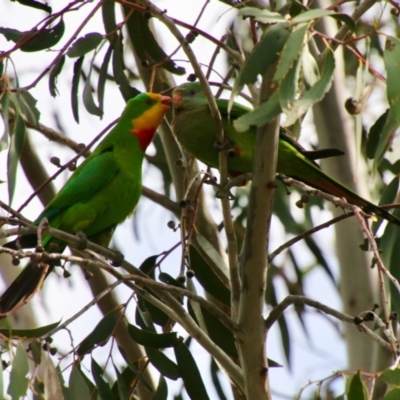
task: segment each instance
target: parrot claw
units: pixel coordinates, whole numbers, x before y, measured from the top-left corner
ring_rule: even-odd
[[[86,235],[84,232],[80,231],[78,231],[77,233],[76,231],[76,236],[79,238],[80,242],[76,247],[79,250],[84,250],[86,249],[88,240]]]
[[[217,140],[214,142],[213,146],[216,150],[220,152],[222,151],[226,151],[227,153],[232,150],[234,151],[234,147],[230,141],[225,139],[225,140],[222,144],[221,142]]]
[[[114,250],[115,256],[116,256],[114,260],[112,261],[111,265],[115,267],[120,267],[122,264],[124,260],[124,255],[119,251],[118,250]]]
[[[235,197],[231,192],[230,190],[226,190],[226,189],[220,187],[217,191],[215,195],[215,197],[220,199],[225,197],[229,199],[227,200],[234,200],[235,198]]]
[[[290,184],[286,181],[287,177],[285,175],[277,173],[276,176],[277,179],[281,180],[286,190],[286,194],[289,195],[291,194],[291,191],[289,190]]]

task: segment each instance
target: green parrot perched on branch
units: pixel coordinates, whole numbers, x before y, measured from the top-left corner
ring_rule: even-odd
[[[186,151],[207,165],[214,168],[219,168],[219,159],[218,150],[215,145],[216,141],[216,127],[209,108],[208,101],[200,83],[192,82],[183,84],[175,88],[172,94],[175,113],[172,123],[173,131],[178,141]],[[313,160],[336,155],[333,149],[329,149],[312,152],[305,151],[281,129],[278,148],[277,172],[302,182],[310,186],[339,198],[344,198],[351,204],[361,207],[364,211],[375,214],[393,223],[400,225],[400,220],[385,210],[364,199],[323,172]],[[221,116],[229,151],[227,160],[229,175],[234,176],[252,172],[256,138],[256,128],[254,127],[245,132],[239,132],[234,128],[233,121],[251,110],[235,102],[228,117],[228,100],[218,99],[216,100]]]
[[[72,234],[82,232],[89,240],[102,246],[108,246],[116,226],[121,223],[134,211],[141,194],[141,173],[145,150],[151,142],[158,126],[169,109],[170,97],[152,93],[143,93],[129,100],[117,124],[99,144],[90,156],[77,168],[63,187],[34,222],[38,226],[43,219],[47,219],[50,226]],[[22,300],[34,294],[54,266],[38,262],[30,262],[0,298],[0,313],[5,314],[10,311]],[[37,243],[37,235],[27,235],[4,246],[9,248],[28,247],[35,247]],[[44,251],[50,251],[52,242],[58,245],[57,253],[65,250],[66,244],[46,234],[42,240]]]

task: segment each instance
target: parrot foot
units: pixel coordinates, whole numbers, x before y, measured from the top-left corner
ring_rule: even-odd
[[[214,142],[213,146],[216,150],[220,152],[225,151],[229,156],[232,151],[235,152],[234,146],[232,144],[229,140],[225,139],[223,143],[217,140]]]
[[[289,189],[290,185],[291,184],[287,182],[287,177],[284,175],[277,173],[276,177],[282,182],[286,190],[286,194],[289,195],[291,194],[291,191]]]
[[[42,244],[42,232],[45,227],[49,226],[49,222],[47,218],[43,218],[39,223],[37,229],[37,241],[36,252],[43,252],[44,250],[44,248]]]
[[[111,262],[112,266],[116,267],[120,267],[122,264],[124,260],[124,256],[120,251],[116,250],[114,250],[115,256],[116,256],[114,260]]]
[[[79,250],[84,250],[87,248],[87,244],[88,240],[86,235],[84,232],[80,231],[78,231],[77,233],[76,231],[76,236],[79,238],[80,242],[76,247]]]

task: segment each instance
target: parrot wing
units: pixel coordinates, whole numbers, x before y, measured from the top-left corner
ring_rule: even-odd
[[[117,172],[119,168],[112,151],[106,151],[99,154],[94,154],[86,160],[74,173],[65,185],[49,204],[36,220],[35,223],[39,223],[41,219],[46,218],[50,221],[68,208],[79,202],[87,203],[96,193],[108,184]]]
[[[300,145],[290,133],[286,128],[280,127],[280,139],[289,143],[300,152],[308,159],[314,163],[314,165],[320,168],[318,164],[313,161],[320,159],[339,156],[346,154],[344,152],[338,149],[330,148],[319,150],[314,150],[310,151],[304,149],[304,147]],[[218,98],[217,103],[221,116],[227,118],[234,120],[251,111],[250,109],[244,106],[237,103],[234,103],[229,114],[228,111],[228,106],[229,100],[219,99]],[[245,132],[244,134],[249,134],[249,132]]]

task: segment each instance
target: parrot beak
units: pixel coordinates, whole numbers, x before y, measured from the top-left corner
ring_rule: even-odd
[[[177,109],[181,108],[182,95],[180,91],[177,91],[173,93],[173,95],[172,100],[175,108]]]
[[[167,96],[162,96],[160,102],[162,104],[163,108],[165,111],[166,113],[169,109],[170,111],[170,107],[167,104],[171,103],[172,101],[171,97]]]

